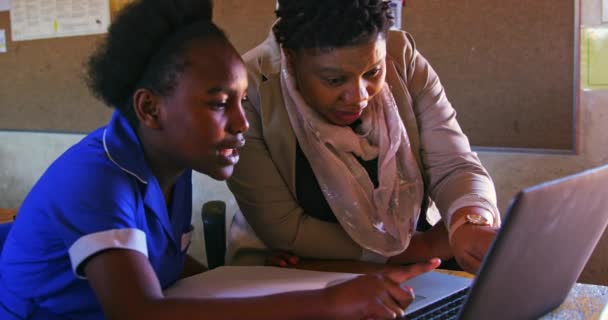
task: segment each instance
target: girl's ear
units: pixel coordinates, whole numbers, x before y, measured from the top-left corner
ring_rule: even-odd
[[[140,124],[151,129],[161,129],[160,116],[160,97],[158,96],[148,89],[144,88],[139,88],[133,95],[133,105],[134,111],[138,119]]]

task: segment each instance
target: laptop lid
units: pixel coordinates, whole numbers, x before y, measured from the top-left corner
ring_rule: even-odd
[[[474,282],[460,314],[460,319],[535,319],[558,307],[564,300],[579,276],[608,223],[608,166],[603,166],[522,190],[512,201],[501,229],[491,247]]]

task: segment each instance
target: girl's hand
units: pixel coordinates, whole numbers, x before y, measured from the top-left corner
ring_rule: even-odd
[[[360,276],[354,279],[326,289],[327,299],[336,319],[394,319],[405,315],[405,310],[414,299],[413,289],[400,285],[407,280],[434,269],[442,262],[436,258],[427,262],[420,263],[381,273]]]

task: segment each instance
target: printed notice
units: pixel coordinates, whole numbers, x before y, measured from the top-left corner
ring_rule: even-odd
[[[582,33],[581,44],[581,78],[583,89],[588,90],[601,90],[608,89],[608,59],[605,58],[608,57],[608,28],[584,28]]]
[[[10,16],[13,41],[72,36],[105,33],[110,22],[110,9],[108,0],[12,0],[11,5]]]
[[[7,51],[7,45],[6,41],[5,30],[4,29],[0,29],[0,53],[6,53]]]
[[[402,0],[390,0],[388,4],[394,18],[393,23],[390,29],[401,30],[402,26],[402,7],[403,3]]]

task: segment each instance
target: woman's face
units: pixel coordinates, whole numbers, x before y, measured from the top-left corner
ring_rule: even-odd
[[[335,48],[325,51],[310,49],[286,50],[288,60],[294,72],[299,92],[307,103],[330,122],[337,125],[349,125],[359,118],[371,99],[380,91],[384,84],[386,71],[386,43],[384,35],[378,35],[369,42],[361,45]]]
[[[162,142],[164,152],[171,162],[179,168],[191,168],[219,180],[225,180],[231,175],[238,158],[237,148],[244,144],[243,133],[249,128],[241,103],[245,96],[247,87],[247,79],[246,70],[238,53],[225,41],[218,40],[194,41],[185,55],[187,62],[183,71],[177,78],[175,89],[170,95],[161,98],[161,105],[163,125]]]

